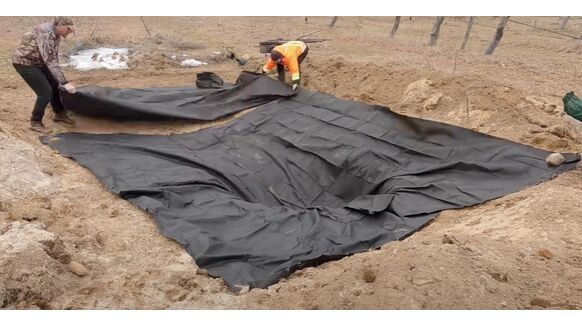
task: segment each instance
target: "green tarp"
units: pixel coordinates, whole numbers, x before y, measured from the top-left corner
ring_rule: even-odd
[[[564,105],[564,109],[567,114],[575,118],[580,121],[582,121],[582,100],[575,95],[573,91],[567,93],[563,98]]]

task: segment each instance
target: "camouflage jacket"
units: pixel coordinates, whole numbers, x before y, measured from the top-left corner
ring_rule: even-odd
[[[53,23],[44,23],[35,27],[32,31],[25,34],[22,39],[21,43],[15,52],[12,58],[13,63],[22,65],[33,66],[46,66],[60,85],[68,83],[62,71],[59,66],[58,49],[60,42],[60,37],[56,35]]]

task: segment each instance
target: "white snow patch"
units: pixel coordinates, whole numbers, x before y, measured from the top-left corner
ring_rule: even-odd
[[[207,63],[203,62],[193,59],[186,59],[181,62],[181,66],[195,67],[203,65],[207,65]]]
[[[127,61],[128,57],[128,48],[98,48],[96,49],[88,49],[79,51],[74,55],[70,56],[70,61],[68,65],[83,71],[97,69],[109,69],[113,70],[122,69],[128,69]]]

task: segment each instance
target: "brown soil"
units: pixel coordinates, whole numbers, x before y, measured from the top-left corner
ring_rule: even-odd
[[[26,128],[35,96],[11,67],[10,55],[24,32],[44,19],[40,17],[2,17],[0,23],[4,32],[0,49],[0,307],[68,309],[72,308],[305,309],[463,309],[582,308],[582,210],[578,205],[577,193],[582,189],[582,170],[576,169],[547,182],[486,203],[461,210],[444,211],[434,222],[405,240],[388,244],[381,248],[296,272],[266,290],[257,289],[234,295],[221,280],[207,276],[177,243],[161,235],[152,216],[107,191],[90,172],[39,143],[37,134]],[[427,47],[432,18],[404,19],[395,39],[388,38],[393,18],[341,17],[334,29],[325,28],[329,17],[310,18],[306,25],[302,17],[271,18],[267,17],[146,17],[147,23],[154,37],[150,40],[139,17],[76,18],[79,33],[63,43],[62,53],[81,45],[127,46],[136,50],[131,70],[82,72],[66,69],[67,76],[78,86],[90,84],[119,87],[178,86],[194,84],[196,72],[210,70],[233,82],[242,68],[229,60],[216,60],[201,68],[182,68],[167,56],[184,54],[206,62],[227,46],[251,58],[250,70],[261,61],[257,42],[275,37],[292,38],[323,28],[316,36],[333,40],[312,45],[304,69],[305,87],[347,98],[387,106],[400,113],[449,123],[548,150],[578,152],[582,144],[576,131],[563,118],[562,95],[571,90],[582,95],[582,44],[511,23],[497,51],[491,56],[482,55],[497,25],[495,18],[478,18],[465,52],[457,51],[465,31],[465,18],[446,18],[437,47]],[[166,134],[193,131],[229,120],[197,125],[183,122],[123,124],[80,118],[75,128],[52,123],[50,111],[44,121],[54,131],[154,133]],[[517,17],[521,21],[556,30],[560,24],[557,17]],[[582,20],[573,18],[565,31],[573,35],[582,29]]]

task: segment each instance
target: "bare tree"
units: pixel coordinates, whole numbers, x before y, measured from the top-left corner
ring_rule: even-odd
[[[487,55],[491,55],[494,51],[499,43],[503,35],[503,33],[510,16],[503,16],[505,17],[501,17],[501,19],[497,27],[494,37],[485,53]]]
[[[567,16],[563,18],[562,19],[560,27],[560,30],[564,30],[567,24],[570,19],[570,16]]]
[[[143,24],[145,28],[149,38],[151,38],[151,34],[149,29],[143,18],[143,17],[140,16],[140,19]]]
[[[473,23],[474,25],[475,17],[473,16],[471,16],[468,23],[466,32],[465,33],[464,40],[460,48],[460,50],[464,50],[469,39],[470,34],[472,29]]]
[[[328,26],[329,28],[333,28],[335,24],[339,17],[340,16],[334,16],[330,22]]]
[[[395,19],[394,24],[390,33],[390,37],[393,38],[395,35],[399,27],[400,22],[401,18],[401,16],[396,16]]]
[[[430,34],[430,40],[428,45],[431,46],[435,46],[438,40],[440,29],[441,26],[444,21],[445,16],[437,16],[433,28]]]

